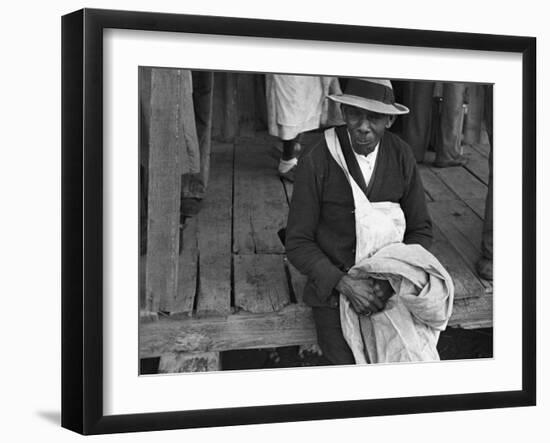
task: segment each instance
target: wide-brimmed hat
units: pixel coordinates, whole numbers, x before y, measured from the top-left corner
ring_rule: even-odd
[[[405,106],[395,102],[395,98],[390,80],[380,79],[352,78],[348,80],[343,94],[337,94],[329,95],[328,98],[336,102],[360,108],[377,113],[393,115],[409,114],[409,109]]]

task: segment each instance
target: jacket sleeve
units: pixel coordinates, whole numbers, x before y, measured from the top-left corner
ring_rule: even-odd
[[[339,280],[345,273],[333,264],[315,241],[318,223],[321,211],[322,197],[322,165],[315,164],[311,155],[303,155],[300,160],[296,171],[293,191],[288,220],[285,244],[287,256],[290,261],[302,274],[306,275],[315,288],[317,295],[321,301],[326,301]]]
[[[404,158],[405,191],[401,200],[400,204],[404,212],[406,220],[406,229],[404,239],[404,243],[409,244],[419,244],[426,249],[430,248],[433,239],[432,226],[432,221],[426,203],[425,192],[415,159],[409,147]]]

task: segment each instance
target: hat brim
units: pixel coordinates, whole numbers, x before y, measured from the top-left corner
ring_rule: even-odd
[[[346,94],[340,94],[338,95],[329,95],[328,98],[336,102],[356,107],[381,114],[396,115],[408,114],[409,110],[407,107],[398,103],[390,104],[386,104],[379,101]]]

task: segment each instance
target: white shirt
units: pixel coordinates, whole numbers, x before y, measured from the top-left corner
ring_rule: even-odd
[[[369,183],[370,182],[375,165],[378,151],[379,147],[379,142],[373,151],[367,155],[362,155],[358,154],[351,148],[356,158],[363,175],[366,186],[368,187]]]

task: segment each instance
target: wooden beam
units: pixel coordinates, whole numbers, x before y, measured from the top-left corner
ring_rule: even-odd
[[[221,370],[221,362],[219,352],[205,352],[201,353],[171,353],[163,354],[160,358],[158,373],[174,373],[197,372],[217,371]]]
[[[235,307],[253,313],[257,313],[277,311],[290,303],[289,290],[287,284],[287,279],[282,255],[251,254],[253,255],[234,255],[234,277]]]
[[[149,138],[148,210],[147,239],[146,289],[146,311],[155,312],[162,310],[171,310],[171,304],[176,295],[178,260],[181,163],[189,159],[181,158],[187,151],[181,147],[179,117],[182,77],[180,70],[164,69],[153,69],[151,75],[151,108]]]
[[[471,329],[489,327],[493,327],[493,298],[492,294],[486,294],[481,297],[475,297],[455,300],[453,307],[453,311],[448,326],[453,327],[461,327],[467,329]]]
[[[139,338],[140,358],[153,357],[172,352],[204,352],[276,347],[316,343],[316,333],[310,307],[292,304],[276,312],[257,314],[241,312],[224,317],[190,318],[186,316],[162,317],[157,321],[141,322],[139,330]]]

